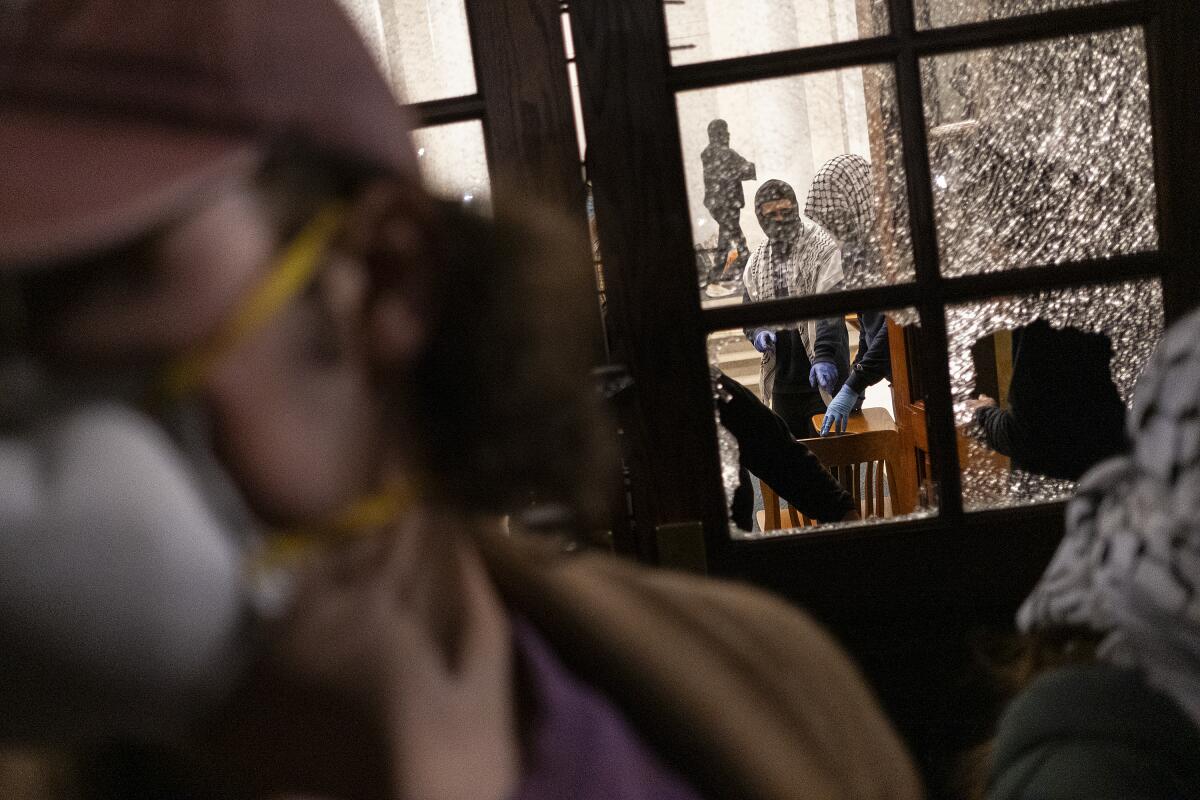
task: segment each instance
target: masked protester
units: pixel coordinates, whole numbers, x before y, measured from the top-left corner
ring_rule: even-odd
[[[881,259],[875,232],[869,163],[858,155],[841,155],[825,163],[813,179],[804,214],[819,224],[838,242],[844,276],[843,288],[859,288],[881,282]],[[867,388],[885,379],[891,380],[891,364],[886,316],[881,312],[862,312],[858,314],[860,339],[849,376],[829,405],[819,433],[844,432],[850,413],[860,408]]]
[[[0,38],[0,307],[2,311],[0,448],[0,741],[77,748],[133,742],[179,762],[180,785],[221,797],[650,798],[918,797],[918,782],[904,750],[846,655],[804,614],[755,591],[564,550],[499,519],[535,497],[569,526],[588,521],[601,454],[592,419],[586,336],[569,330],[588,292],[569,293],[557,280],[574,261],[551,230],[509,222],[485,223],[427,197],[418,179],[404,116],[351,25],[331,0],[83,0],[4,5]],[[128,785],[112,796],[172,796]]]
[[[849,368],[848,333],[843,319],[832,318],[786,328],[764,327],[745,329],[745,334],[763,356],[760,377],[764,399],[769,397],[771,408],[785,420],[796,439],[817,435],[810,418],[825,411],[821,390],[831,396],[841,387]],[[743,276],[743,302],[758,302],[836,290],[842,280],[841,257],[835,242],[823,230],[803,224],[794,190],[784,181],[770,180],[759,187],[755,197],[756,214],[767,239],[754,253]]]
[[[741,275],[750,256],[747,242],[741,227],[740,217],[745,200],[742,182],[756,179],[756,167],[731,148],[728,125],[725,120],[715,119],[708,124],[709,145],[702,151],[701,157],[705,190],[704,205],[718,225],[715,267],[721,280],[727,275]]]

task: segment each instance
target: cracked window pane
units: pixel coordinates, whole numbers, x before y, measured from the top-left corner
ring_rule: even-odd
[[[353,20],[401,102],[414,103],[470,95],[476,92],[475,72],[464,1],[460,0],[339,0],[349,17]]]
[[[1124,448],[1124,418],[1140,377],[1163,332],[1162,288],[1157,280],[1049,291],[947,307],[952,392],[960,440],[964,506],[970,510],[1053,501],[1069,496],[1080,476],[1090,467]]]
[[[423,128],[414,131],[413,138],[423,179],[432,192],[447,199],[454,200],[485,214],[489,213],[491,190],[482,125],[478,120]]]
[[[914,322],[915,311],[903,310],[719,331],[709,336],[708,345],[726,507],[730,509],[732,537],[741,539],[775,536],[805,530],[888,522],[936,514],[937,492],[929,477],[927,457],[910,445],[924,428],[923,402],[905,375],[893,383],[890,334],[907,338],[919,335],[919,326],[888,327],[889,316]],[[847,409],[846,432],[820,437],[828,407],[836,410],[843,405]]]
[[[911,281],[913,274],[910,235],[894,78],[891,67],[870,66],[679,93],[677,103],[701,302],[708,307]]]
[[[886,0],[675,0],[664,5],[672,65],[682,65],[787,50],[884,35],[889,31]]]
[[[1138,28],[930,58],[921,61],[938,239],[943,274],[956,275],[1004,270],[1153,250],[1158,244],[1153,156],[1144,35]]]
[[[1113,0],[916,0],[914,8],[917,29],[926,29],[1001,19],[1062,9],[1102,4]]]

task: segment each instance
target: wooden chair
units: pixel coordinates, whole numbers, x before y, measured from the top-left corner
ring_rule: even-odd
[[[890,415],[884,409],[872,408],[851,416],[845,434],[801,440],[822,462],[851,495],[862,518],[884,517],[911,511],[898,497],[896,477],[902,454],[900,433]],[[765,531],[794,527],[816,526],[816,522],[808,519],[790,506],[784,507],[775,491],[766,482],[760,482],[764,503],[764,513],[759,525]],[[814,417],[814,424],[819,427],[821,417]]]

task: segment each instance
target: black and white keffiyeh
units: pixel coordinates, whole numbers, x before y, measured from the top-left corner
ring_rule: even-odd
[[[769,241],[760,245],[752,256],[743,275],[743,282],[751,302],[760,302],[792,296],[804,296],[831,290],[831,270],[836,272],[835,284],[841,277],[840,268],[831,262],[838,250],[836,242],[824,231],[817,227],[800,224],[800,233],[796,239],[785,244]],[[808,326],[800,325],[801,340],[811,359],[813,353]]]
[[[1022,631],[1080,625],[1105,634],[1097,655],[1103,661],[1140,670],[1149,684],[1173,697],[1196,724],[1200,726],[1200,315],[1198,311],[1170,329],[1137,388],[1128,429],[1135,446],[1131,455],[1103,461],[1084,476],[1067,508],[1066,536],[1040,581],[1018,613],[1018,625]]]
[[[860,156],[845,153],[827,161],[814,176],[806,202],[805,215],[831,233],[841,244],[845,288],[856,288],[879,283],[880,261],[869,163]]]
[[[866,237],[874,228],[874,209],[872,198],[869,163],[860,156],[846,153],[824,163],[814,176],[806,202],[805,215],[822,226],[841,239]]]

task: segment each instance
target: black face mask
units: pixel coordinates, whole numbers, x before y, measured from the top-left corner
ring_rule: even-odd
[[[772,242],[791,241],[796,238],[800,230],[800,217],[798,209],[792,208],[781,215],[774,213],[766,216],[759,211],[758,216],[763,231]]]
[[[801,229],[800,213],[794,191],[787,183],[777,180],[770,180],[763,184],[756,193],[755,202],[756,212],[761,228],[772,242],[791,241],[797,237]],[[774,201],[789,200],[792,206],[781,214],[777,211],[767,215],[762,212],[763,206]]]

